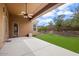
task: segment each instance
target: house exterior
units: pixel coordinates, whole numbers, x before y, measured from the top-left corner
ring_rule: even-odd
[[[53,9],[54,9],[59,6],[63,4],[53,3],[21,3],[23,4],[19,3],[12,3],[8,4],[10,3],[5,4],[1,3],[3,4],[0,4],[0,48],[2,48],[5,43],[6,40],[8,40],[8,38],[19,37],[23,37],[27,36],[28,33],[28,36],[30,32],[30,34],[34,33],[33,28],[33,23],[36,18],[44,14]],[[32,14],[32,17],[30,18],[24,18],[24,14],[22,15],[21,16],[21,12],[27,12],[27,14]],[[35,33],[37,31],[36,29]]]

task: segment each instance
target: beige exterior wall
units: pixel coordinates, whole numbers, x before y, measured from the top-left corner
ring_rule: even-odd
[[[27,35],[28,33],[32,33],[32,22],[28,22],[26,21],[28,20],[23,18],[10,16],[9,23],[9,33],[10,37],[13,37],[14,35],[14,25],[13,27],[14,23],[18,24],[18,36],[21,36],[19,37]]]
[[[6,15],[7,10],[6,9],[4,4],[0,4],[0,48],[4,45],[4,41],[8,38],[8,17]],[[5,12],[3,12],[3,7],[4,9]]]

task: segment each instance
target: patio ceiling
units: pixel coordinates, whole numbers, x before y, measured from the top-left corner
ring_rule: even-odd
[[[27,12],[26,11],[26,9],[28,14],[32,14],[33,15],[33,19],[34,18],[39,15],[53,6],[57,4],[58,3],[10,3],[6,4],[9,14],[16,16],[21,16],[19,14],[23,11]],[[27,4],[27,8],[26,6]]]
[[[27,7],[26,9],[26,3],[22,4],[23,3],[19,3],[17,4],[12,3],[10,4],[6,4],[8,10],[10,14],[14,15],[18,15],[17,16],[23,11],[25,11],[25,13],[27,8],[27,11],[28,14],[33,14],[33,15],[40,10],[45,6],[47,5],[47,3],[41,4],[43,3],[27,3]]]

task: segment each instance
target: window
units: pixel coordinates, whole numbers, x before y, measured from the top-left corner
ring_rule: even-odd
[[[36,31],[36,24],[33,25],[33,30]]]

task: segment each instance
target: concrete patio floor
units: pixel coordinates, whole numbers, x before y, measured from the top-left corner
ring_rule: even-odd
[[[6,42],[6,43],[2,49],[0,49],[0,56],[79,56],[79,54],[73,52],[68,50],[55,45],[49,43],[33,37],[27,37],[29,38],[25,37],[19,37],[17,38],[11,38],[12,41],[10,42]]]

